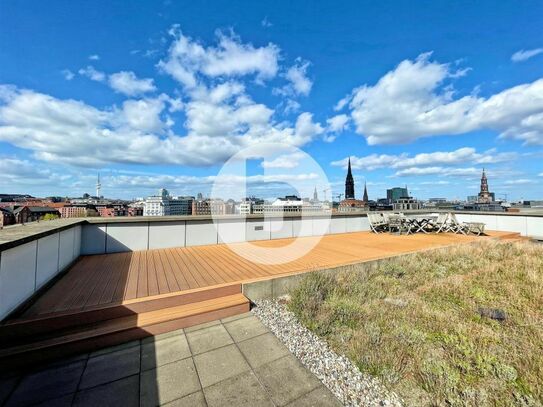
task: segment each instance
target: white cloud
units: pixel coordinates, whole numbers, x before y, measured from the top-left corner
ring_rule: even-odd
[[[157,63],[160,68],[188,88],[195,87],[198,83],[198,76],[202,75],[213,78],[218,77],[230,77],[250,75],[256,75],[257,81],[263,81],[272,78],[277,74],[278,68],[279,48],[271,43],[262,47],[256,47],[249,43],[242,43],[240,38],[232,32],[228,35],[217,31],[217,47],[206,47],[182,34],[178,27],[174,26],[169,32],[175,39],[170,47],[167,58]]]
[[[310,93],[313,83],[307,76],[307,69],[309,66],[309,61],[303,61],[299,58],[298,58],[295,65],[289,68],[284,76],[291,82],[291,86],[295,94],[307,96]]]
[[[483,129],[491,129],[499,132],[501,137],[514,138],[522,141],[526,144],[543,144],[543,79],[510,88],[486,98],[472,94],[456,98],[454,89],[448,81],[465,74],[466,70],[452,71],[450,65],[430,61],[430,53],[419,55],[415,61],[404,60],[396,68],[385,75],[373,86],[365,85],[354,90],[354,95],[350,105],[352,117],[356,125],[356,131],[365,136],[369,145],[406,143],[424,137],[439,135],[460,134]]]
[[[516,52],[511,56],[511,60],[514,62],[522,62],[542,53],[543,53],[543,48],[535,48],[537,49],[525,50],[521,50]]]
[[[472,176],[474,177],[481,174],[481,169],[472,167],[468,168],[461,168],[439,167],[411,167],[397,171],[394,175],[398,177],[411,176],[437,175],[444,176],[453,176],[457,177],[468,176]]]
[[[87,58],[90,60],[94,60],[95,61],[100,60],[100,59],[99,55],[95,54],[91,55]]]
[[[484,164],[497,163],[511,161],[517,158],[518,154],[514,152],[505,152],[499,153],[494,150],[489,150],[478,154],[474,148],[466,147],[447,152],[419,153],[414,156],[404,153],[399,155],[375,154],[361,157],[351,156],[350,158],[352,168],[359,169],[374,170],[380,168],[396,168],[419,167],[437,165],[454,165],[466,163],[479,164]],[[331,165],[346,168],[349,156],[341,160],[332,162]]]
[[[117,92],[130,96],[134,96],[157,90],[153,83],[153,79],[148,78],[138,79],[134,72],[128,71],[123,71],[109,75],[109,86]]]
[[[75,74],[70,70],[68,69],[66,69],[61,71],[62,74],[67,81],[71,81],[75,76]]]
[[[85,68],[81,68],[78,72],[80,75],[85,76],[94,81],[102,82],[105,81],[106,77],[105,73],[96,70],[93,66],[90,65]]]
[[[334,107],[335,112],[336,111],[339,111],[343,109],[345,106],[349,104],[352,99],[353,95],[353,93],[350,93],[340,100],[338,101]]]
[[[299,166],[300,162],[305,156],[305,154],[298,152],[295,153],[282,155],[272,160],[263,161],[261,165],[264,168],[277,168],[290,169],[295,168]]]
[[[184,105],[186,118],[186,135],[177,135],[171,129],[171,123],[164,111],[167,105],[175,106],[167,95],[161,95],[157,98],[125,101],[120,109],[115,106],[101,110],[76,100],[60,100],[48,95],[6,86],[0,86],[0,140],[33,152],[36,158],[50,162],[57,162],[80,166],[97,166],[110,163],[171,164],[200,166],[220,163],[244,147],[264,142],[279,142],[299,146],[308,143],[324,131],[320,124],[314,122],[311,114],[306,112],[300,114],[293,126],[285,122],[277,123],[272,121],[273,110],[254,102],[235,84],[202,90]]]
[[[327,125],[328,123],[327,131],[333,132],[336,133],[341,132],[347,129],[349,120],[349,117],[345,114],[342,114],[334,116],[331,118],[327,119]]]

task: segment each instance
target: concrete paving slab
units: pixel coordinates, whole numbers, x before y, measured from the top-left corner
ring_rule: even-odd
[[[185,333],[186,334],[202,329],[217,325],[221,324],[219,320],[214,320],[216,321],[212,321],[205,323],[201,324],[190,327],[184,329]]]
[[[202,353],[233,343],[233,342],[229,334],[221,324],[206,328],[186,334],[191,350],[194,355]]]
[[[207,407],[206,400],[205,402],[204,394],[200,391],[189,395],[173,401],[164,405],[164,407]],[[234,406],[229,406],[232,407]]]
[[[32,404],[36,404],[43,401],[58,398],[65,395],[75,393],[78,384],[85,365],[85,361],[80,361],[69,364],[55,367],[37,372],[24,377],[8,400],[6,406],[20,406]]]
[[[90,356],[91,357],[99,356],[108,353],[114,352],[120,350],[127,349],[131,347],[138,346],[140,345],[140,340],[135,340],[137,341],[132,341],[109,347],[97,350],[97,351],[91,353]]]
[[[216,407],[231,406],[242,407],[265,406],[273,407],[274,405],[270,398],[267,394],[265,389],[261,386],[253,372],[249,371],[215,384],[204,389],[205,396],[209,407]]]
[[[322,384],[314,375],[301,365],[301,364],[293,355],[289,355],[282,358],[264,365],[256,369],[255,372],[270,394],[274,402],[279,406],[283,406],[297,399],[313,390]]]
[[[140,406],[154,406],[167,403],[181,398],[197,391],[201,388],[192,358],[187,358],[157,368],[145,371],[141,373],[140,392]]]
[[[194,360],[202,386],[204,388],[241,373],[250,369],[242,354],[235,345],[231,345],[217,349],[195,356]]]
[[[184,334],[184,330],[183,329],[179,329],[177,330],[153,336],[148,337],[141,340],[142,344],[152,343],[175,336],[179,336]]]
[[[249,312],[244,313],[228,317],[227,317],[221,320],[222,323],[226,323],[252,316],[254,316],[253,313]]]
[[[236,343],[259,335],[268,332],[268,330],[255,316],[251,315],[251,316],[241,319],[226,323],[224,325]]]
[[[139,375],[135,375],[108,383],[78,392],[75,397],[73,406],[80,407],[93,407],[98,406],[103,407],[112,406],[110,407],[125,406],[137,406],[139,401]]]
[[[322,384],[321,386],[296,400],[295,400],[288,404],[288,407],[341,407],[342,405],[334,395],[325,387]]]
[[[140,347],[131,347],[129,348],[97,356],[89,359],[81,380],[80,389],[85,389],[126,377],[139,373],[140,365]]]
[[[244,354],[252,368],[256,368],[262,365],[278,359],[286,355],[290,354],[289,350],[280,342],[274,334],[270,332],[241,342],[238,345],[242,353]]]
[[[142,360],[141,369],[143,371],[154,368],[189,357],[191,355],[185,334],[176,334],[178,335],[167,337],[155,342],[150,342],[143,344],[141,348]]]

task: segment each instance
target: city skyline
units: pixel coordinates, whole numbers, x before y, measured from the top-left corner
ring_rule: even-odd
[[[145,197],[164,187],[178,195],[208,194],[223,162],[242,148],[260,142],[279,141],[299,147],[317,161],[330,180],[329,198],[344,191],[344,176],[350,156],[356,196],[361,197],[366,183],[370,199],[385,198],[387,189],[407,185],[412,196],[422,199],[437,197],[463,200],[478,193],[481,172],[484,166],[491,189],[500,200],[507,194],[510,201],[542,198],[543,94],[543,54],[538,16],[543,6],[508,2],[441,6],[432,4],[413,12],[405,1],[380,9],[369,3],[322,5],[315,11],[291,3],[278,9],[271,3],[231,5],[210,4],[207,16],[200,16],[197,7],[188,3],[140,3],[137,7],[101,2],[64,9],[59,3],[47,5],[31,2],[23,4],[5,3],[1,14],[0,131],[0,193],[27,193],[37,196],[76,196],[95,191],[99,172],[101,194],[111,198]],[[282,183],[304,175],[295,153],[280,155],[249,173],[250,193],[267,199],[291,193]],[[321,197],[324,189],[308,177],[301,195],[311,197],[315,186]],[[491,4],[494,12],[481,21],[480,13]],[[506,29],[517,21],[524,21],[520,30]],[[264,176],[264,165],[275,170],[271,177]]]

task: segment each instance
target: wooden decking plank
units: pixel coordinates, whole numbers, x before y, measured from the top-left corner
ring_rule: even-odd
[[[176,276],[180,279],[184,280],[190,289],[198,288],[200,286],[197,281],[192,274],[190,269],[187,266],[181,257],[178,253],[178,250],[174,248],[175,249],[168,249],[169,253],[170,253],[172,262],[172,266],[176,272]]]
[[[185,264],[186,268],[190,273],[194,279],[197,283],[199,287],[203,287],[211,284],[204,278],[203,273],[199,270],[197,265],[192,261],[192,257],[186,248],[176,248],[176,253],[183,262]]]
[[[156,266],[153,260],[152,251],[145,251],[145,263],[147,272],[148,288],[148,295],[155,295],[160,294],[158,279],[156,268]]]
[[[210,287],[232,282],[239,282],[326,268],[434,248],[469,242],[480,238],[449,234],[429,235],[422,234],[402,236],[357,232],[324,236],[313,249],[299,258],[289,261],[285,255],[271,249],[287,246],[294,239],[281,239],[266,241],[250,242],[264,249],[259,254],[258,262],[251,261],[238,254],[230,245],[215,245],[162,249],[102,255],[84,256],[52,287],[27,310],[26,316],[40,315],[54,312],[86,309],[100,305],[195,289]],[[300,250],[296,247],[289,250]]]
[[[194,273],[195,277],[200,276],[203,280],[205,285],[214,285],[219,283],[215,280],[213,276],[209,271],[207,267],[199,262],[197,257],[194,254],[194,247],[187,247],[182,250],[186,255],[186,258],[193,266]]]
[[[144,297],[149,296],[148,283],[147,267],[146,252],[141,252],[138,261],[138,281],[137,294],[136,298],[140,298]]]
[[[167,281],[170,288],[170,292],[180,291],[184,289],[188,289],[188,285],[183,286],[179,284],[178,280],[176,277],[175,272],[171,266],[169,258],[169,254],[167,250],[160,250],[159,255],[163,270],[164,270]]]
[[[100,304],[106,304],[114,302],[122,301],[123,297],[124,290],[127,283],[131,254],[130,252],[126,252],[120,254],[120,261],[115,265],[119,269],[115,269],[113,273],[114,277],[110,280],[110,284],[105,289],[100,300]]]
[[[139,260],[140,252],[132,252],[128,272],[128,278],[126,286],[123,292],[122,299],[127,300],[137,298],[138,278],[139,264]]]

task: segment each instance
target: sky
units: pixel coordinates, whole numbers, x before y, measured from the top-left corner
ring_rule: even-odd
[[[27,193],[37,196],[79,196],[86,192],[93,194],[99,172],[104,196],[115,198],[145,197],[165,186],[173,195],[208,195],[224,163],[241,151],[256,146],[270,146],[268,158],[248,164],[248,192],[268,199],[289,192],[293,181],[305,197],[316,188],[321,198],[343,193],[347,159],[351,158],[357,198],[361,196],[366,182],[370,199],[385,197],[387,188],[407,185],[411,195],[421,199],[436,197],[463,199],[478,192],[482,168],[487,170],[490,190],[511,201],[543,198],[543,3],[534,1],[416,1],[304,1],[92,1],[0,1],[0,193]],[[322,168],[330,185],[302,164],[306,153]],[[282,143],[287,149],[275,149],[271,143]]]

